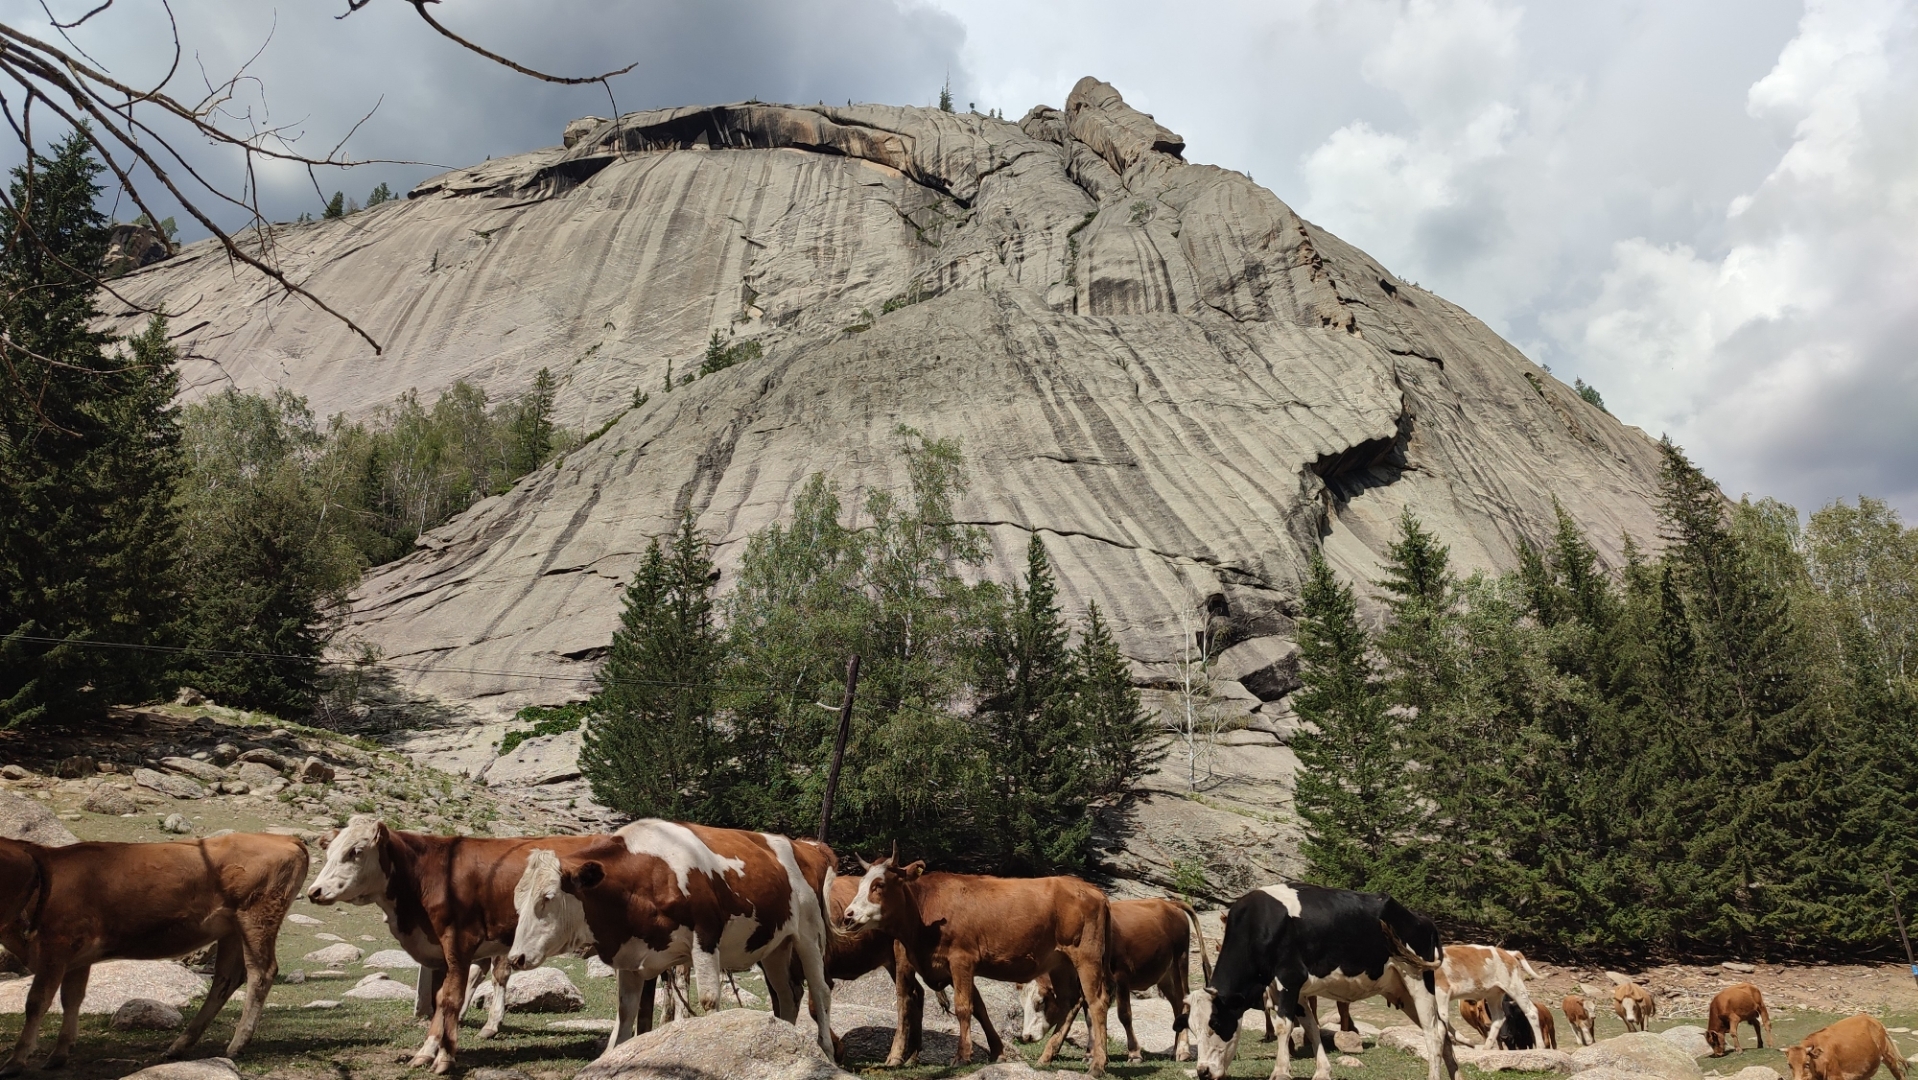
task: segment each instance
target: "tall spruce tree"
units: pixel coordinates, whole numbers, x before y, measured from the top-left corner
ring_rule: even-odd
[[[725,642],[714,622],[714,573],[706,540],[697,532],[691,509],[686,510],[667,548],[653,539],[626,591],[624,609],[590,707],[592,718],[584,735],[580,764],[597,800],[628,815],[703,820],[711,815],[709,779],[722,743],[715,715]]]
[[[1074,703],[1091,758],[1090,795],[1105,798],[1124,795],[1138,786],[1168,754],[1163,729],[1144,708],[1129,667],[1095,601],[1089,601],[1084,631],[1073,657],[1073,675],[1076,685]]]
[[[985,760],[992,796],[990,833],[1003,847],[1002,863],[1015,870],[1037,872],[1084,867],[1092,825],[1088,812],[1091,764],[1085,751],[1087,742],[1072,698],[1074,672],[1049,561],[1042,541],[1035,531],[1028,543],[1025,582],[1009,591],[1009,602],[990,630],[984,647],[978,716],[984,732]]]
[[[120,348],[91,327],[98,316],[94,298],[109,227],[94,205],[102,166],[90,156],[88,140],[77,131],[13,171],[6,208],[11,219],[0,243],[0,344],[6,368],[0,402],[0,727],[44,721],[83,722],[114,704],[142,699],[156,690],[161,663],[153,653],[91,647],[86,642],[137,647],[160,642],[175,613],[173,484],[179,468],[177,413],[171,402],[178,381],[161,321]]]

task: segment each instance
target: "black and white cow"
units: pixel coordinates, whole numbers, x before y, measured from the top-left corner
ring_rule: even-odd
[[[1197,1040],[1198,1080],[1223,1080],[1235,1054],[1243,1013],[1260,1007],[1267,986],[1276,988],[1278,1013],[1276,1080],[1290,1077],[1290,1029],[1296,1018],[1302,1018],[1307,1044],[1317,1052],[1316,1080],[1330,1080],[1331,1068],[1313,1011],[1300,1009],[1300,997],[1312,996],[1345,1003],[1382,995],[1426,1032],[1431,1080],[1457,1080],[1458,1070],[1445,1024],[1436,1007],[1434,973],[1441,963],[1440,937],[1434,924],[1386,896],[1300,884],[1275,884],[1247,893],[1227,909],[1223,940],[1211,985],[1191,994],[1190,1024]]]

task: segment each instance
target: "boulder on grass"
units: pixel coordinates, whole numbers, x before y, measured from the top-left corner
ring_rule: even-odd
[[[555,968],[543,967],[510,974],[506,992],[506,1007],[509,1012],[527,1012],[538,1013],[579,1011],[584,1005],[584,996],[565,973]],[[496,985],[490,978],[481,983],[473,998],[474,1007],[489,1006],[492,994],[496,992]]]
[[[92,967],[86,995],[80,1013],[87,1015],[112,1015],[130,1000],[137,998],[153,999],[181,1010],[206,990],[209,981],[176,961],[113,960],[101,962]],[[22,1013],[30,980],[21,979],[0,983],[0,1013]]]
[[[853,1076],[838,1069],[822,1052],[813,1037],[767,1013],[744,1009],[729,1009],[671,1023],[621,1044],[576,1074],[575,1080],[683,1080],[691,1076],[724,1077],[730,1080],[840,1080]]]
[[[1693,1058],[1707,1056],[1712,1052],[1706,1038],[1706,1030],[1702,1027],[1691,1025],[1681,1025],[1659,1032],[1660,1036],[1677,1045]]]
[[[343,998],[362,1000],[391,1000],[413,1003],[417,1000],[414,986],[391,978],[383,972],[377,972],[364,978],[352,988],[341,994]]]
[[[230,1058],[218,1057],[191,1061],[169,1062],[147,1068],[126,1076],[122,1080],[242,1080],[242,1076]]]
[[[1600,1041],[1572,1052],[1570,1056],[1575,1071],[1581,1074],[1595,1068],[1609,1068],[1628,1073],[1668,1080],[1702,1080],[1703,1074],[1693,1057],[1680,1045],[1655,1033],[1635,1032]]]
[[[1748,1066],[1733,1074],[1730,1080],[1779,1080],[1779,1073],[1774,1069],[1764,1066]]]
[[[1554,1072],[1568,1074],[1573,1072],[1570,1054],[1562,1051],[1547,1049],[1526,1050],[1496,1050],[1482,1051],[1470,1056],[1470,1062],[1481,1072],[1511,1071],[1516,1072]],[[1458,1054],[1460,1061],[1468,1060],[1466,1054]]]
[[[93,789],[83,803],[83,808],[90,812],[114,816],[139,813],[140,806],[128,794],[108,784],[103,783]]]
[[[0,792],[0,837],[51,846],[67,846],[79,841],[48,807],[38,801]]]
[[[360,948],[348,943],[341,942],[310,952],[302,958],[305,962],[323,965],[328,968],[337,968],[360,962],[364,954]]]
[[[175,798],[186,799],[199,799],[204,797],[206,791],[199,783],[184,776],[157,772],[151,769],[139,768],[133,771],[133,780],[137,785]]]
[[[174,1030],[183,1026],[184,1020],[181,1010],[167,1003],[147,998],[135,998],[127,1001],[114,1012],[110,1021],[110,1027],[115,1030]]]
[[[400,969],[413,970],[420,966],[418,961],[402,949],[386,949],[377,951],[365,959],[361,967],[369,969]]]

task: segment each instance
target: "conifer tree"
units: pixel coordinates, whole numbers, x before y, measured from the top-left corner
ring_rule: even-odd
[[[593,718],[584,736],[580,764],[597,800],[628,815],[698,820],[709,815],[707,780],[721,744],[714,716],[725,645],[714,620],[714,573],[706,540],[697,533],[691,509],[686,510],[668,547],[653,539],[625,593],[625,606],[590,709]]]
[[[1145,779],[1168,754],[1161,729],[1153,717],[1144,710],[1138,689],[1132,684],[1131,671],[1095,601],[1089,601],[1085,628],[1073,658],[1073,672],[1076,683],[1075,704],[1093,763],[1088,792],[1097,798],[1127,794]]]
[[[543,367],[538,370],[532,387],[512,412],[507,431],[506,483],[537,469],[554,449],[555,427],[552,417],[556,392],[556,381],[547,368]]]
[[[179,469],[177,410],[170,404],[178,381],[161,321],[118,348],[92,326],[98,315],[94,299],[109,226],[94,204],[100,171],[83,134],[75,132],[13,172],[8,195],[9,222],[0,249],[0,350],[4,350],[6,392],[0,395],[0,727],[45,720],[83,722],[115,704],[140,701],[155,690],[161,664],[153,653],[88,647],[82,641],[138,646],[159,643],[175,613],[173,484]],[[58,645],[25,638],[59,638]]]
[[[342,218],[346,215],[345,200],[342,192],[337,191],[326,204],[323,210],[323,219],[337,219]]]
[[[1384,566],[1385,577],[1376,583],[1385,593],[1391,618],[1380,644],[1394,672],[1394,692],[1398,703],[1423,714],[1437,706],[1447,691],[1451,677],[1447,627],[1455,601],[1456,581],[1449,568],[1449,551],[1407,508],[1401,511],[1399,538],[1389,546]]]

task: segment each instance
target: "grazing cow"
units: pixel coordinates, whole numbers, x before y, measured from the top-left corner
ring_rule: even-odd
[[[1529,1050],[1537,1048],[1538,1041],[1534,1034],[1533,1027],[1524,1010],[1509,996],[1502,999],[1502,1019],[1496,1044],[1501,1050]]]
[[[534,848],[569,850],[588,841],[584,837],[502,838],[439,836],[394,830],[372,815],[356,815],[329,841],[325,863],[307,894],[313,904],[377,904],[399,945],[421,965],[417,1011],[430,1017],[425,1040],[409,1063],[413,1067],[431,1065],[435,1073],[449,1072],[456,1058],[459,1019],[470,1001],[471,965],[478,960],[502,957],[509,949],[517,921],[512,892]],[[506,966],[496,961],[492,966],[497,991],[482,1038],[496,1032],[504,1011]]]
[[[1436,926],[1386,896],[1299,884],[1277,884],[1250,892],[1231,905],[1212,985],[1192,994],[1190,1016],[1197,1043],[1198,1080],[1223,1080],[1235,1054],[1242,1014],[1259,1006],[1265,988],[1277,981],[1279,1024],[1274,1080],[1283,1080],[1290,1075],[1290,1030],[1294,1017],[1303,1015],[1307,1043],[1317,1052],[1316,1080],[1328,1080],[1332,1073],[1314,1010],[1301,1010],[1302,995],[1352,1002],[1382,994],[1424,1030],[1428,1041],[1429,1080],[1457,1079],[1458,1071],[1443,1015],[1438,1010],[1434,978],[1443,958]]]
[[[1585,998],[1579,995],[1573,994],[1562,998],[1561,1006],[1574,1033],[1581,1046],[1589,1046],[1595,1042],[1595,1019]]]
[[[1492,1022],[1489,1009],[1484,1000],[1467,1000],[1460,1002],[1460,1014],[1463,1021],[1478,1033],[1481,1042],[1489,1045],[1491,1024]]]
[[[1800,1043],[1786,1049],[1792,1080],[1870,1080],[1882,1063],[1895,1080],[1905,1080],[1905,1063],[1882,1023],[1871,1016],[1861,1014],[1837,1022],[1808,1035]]]
[[[1492,1033],[1492,1011],[1495,1007],[1501,1014],[1502,1023],[1495,1044],[1501,1049],[1531,1049],[1532,1040],[1530,1031],[1508,1033],[1507,1026],[1516,1015],[1525,1028],[1523,1013],[1517,1010],[1511,999],[1501,994],[1489,1004],[1482,1000],[1467,1000],[1460,1003],[1460,1017],[1476,1031],[1485,1045],[1494,1045]],[[1535,1003],[1536,1044],[1546,1049],[1556,1049],[1555,1025],[1549,1005]]]
[[[1444,950],[1444,962],[1436,977],[1438,1007],[1442,1016],[1449,1016],[1449,1003],[1453,1001],[1479,1000],[1487,1003],[1489,1027],[1482,1032],[1488,1046],[1496,1046],[1506,1015],[1499,1003],[1499,998],[1508,997],[1517,1001],[1524,1017],[1535,1016],[1537,1011],[1526,990],[1525,977],[1539,977],[1520,952],[1482,945],[1447,945]]]
[[[1628,1032],[1643,1032],[1656,1012],[1656,1004],[1651,994],[1644,988],[1629,980],[1614,986],[1613,992],[1615,1012],[1623,1022]]]
[[[1015,879],[945,873],[925,873],[920,862],[901,867],[888,857],[869,865],[844,916],[849,929],[878,925],[902,945],[919,975],[935,988],[951,985],[959,1038],[956,1065],[971,1061],[970,1025],[976,1015],[986,1035],[990,1055],[997,1060],[1008,1053],[975,986],[976,977],[1026,983],[1045,973],[1059,980],[1064,969],[1073,969],[1087,1002],[1091,1036],[1087,1059],[1092,1075],[1102,1075],[1106,1062],[1106,1016],[1110,1001],[1110,911],[1105,895],[1089,883],[1070,877]],[[1066,1037],[1063,1024],[1043,1049],[1038,1063],[1048,1063]],[[899,993],[907,993],[903,977],[895,983]]]
[[[1557,1049],[1555,1024],[1549,1003],[1535,1003],[1536,1020],[1539,1045],[1545,1049]]]
[[[621,978],[622,998],[634,977],[647,980],[688,961],[701,1009],[716,1009],[724,973],[761,966],[776,1015],[789,1022],[796,1019],[799,997],[791,976],[795,959],[803,972],[823,1052],[835,1054],[830,1022],[831,992],[825,968],[829,928],[824,905],[832,886],[834,855],[825,845],[768,834],[642,818],[609,835],[590,837],[564,854],[532,853],[516,887],[517,927],[508,956],[514,969],[536,966],[550,956],[592,946],[604,962],[633,975]]]
[[[1715,1058],[1727,1053],[1725,1044],[1728,1033],[1736,1050],[1743,1051],[1738,1028],[1740,1024],[1748,1023],[1752,1026],[1760,1049],[1764,1048],[1772,1036],[1769,1012],[1758,987],[1748,982],[1741,982],[1721,990],[1712,1000],[1709,1007],[1706,1037]]]
[[[1132,1025],[1131,993],[1157,987],[1174,1009],[1174,1060],[1185,1061],[1189,1055],[1190,1034],[1187,1021],[1188,976],[1192,941],[1197,937],[1202,971],[1210,982],[1211,964],[1204,947],[1195,911],[1186,902],[1166,899],[1140,899],[1110,903],[1111,937],[1108,947],[1118,1014],[1127,1037],[1128,1060],[1135,1062],[1144,1059]],[[1024,1041],[1037,1041],[1055,1026],[1070,1026],[1084,1002],[1076,975],[1066,968],[1057,975],[1043,974],[1021,987]]]
[[[60,1034],[46,1067],[63,1066],[73,1044],[92,964],[109,959],[162,959],[178,957],[217,942],[214,977],[200,1009],[166,1051],[171,1058],[191,1048],[243,981],[248,989],[243,1010],[226,1050],[230,1058],[245,1048],[258,1024],[277,971],[277,934],[306,874],[308,858],[304,845],[294,838],[260,834],[229,834],[202,840],[165,843],[80,843],[56,848],[0,839],[0,867],[7,868],[10,887],[0,891],[0,942],[23,960],[33,975],[20,1036],[0,1075],[19,1073],[35,1049],[40,1026],[57,989],[64,1012]]]

